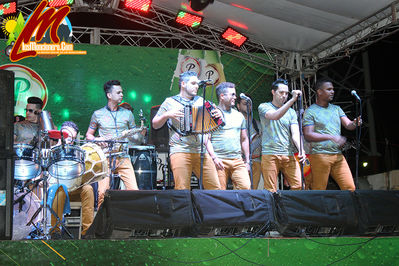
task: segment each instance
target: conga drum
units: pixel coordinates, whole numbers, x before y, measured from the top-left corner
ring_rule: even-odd
[[[157,179],[156,158],[155,145],[150,145],[144,146],[129,146],[129,153],[134,170],[138,186],[140,190],[153,190],[157,189]]]

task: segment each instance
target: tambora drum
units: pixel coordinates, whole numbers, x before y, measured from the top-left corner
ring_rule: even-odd
[[[157,188],[157,182],[156,184],[157,179],[156,158],[155,146],[151,145],[146,146],[133,146],[129,147],[129,155],[131,156],[131,160],[134,170],[138,186],[140,190],[152,190]]]
[[[86,143],[81,147],[85,152],[86,156],[85,161],[85,171],[82,177],[82,186],[86,184],[91,184],[99,181],[106,177],[109,173],[108,172],[108,163],[107,158],[101,148],[101,147],[94,143]]]
[[[54,177],[59,179],[66,180],[75,179],[79,177],[84,173],[85,167],[85,154],[83,150],[78,146],[70,145],[62,145],[56,146],[51,149],[50,156],[49,166],[48,170],[50,175]]]
[[[40,158],[38,149],[30,145],[26,144],[14,144],[14,155],[15,163],[14,174],[14,178],[18,180],[28,180],[38,176],[41,172]]]

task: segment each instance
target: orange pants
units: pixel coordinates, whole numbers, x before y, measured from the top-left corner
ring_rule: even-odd
[[[349,167],[345,158],[342,154],[311,154],[309,158],[311,165],[312,176],[311,187],[312,190],[326,190],[329,176],[331,174],[332,178],[336,181],[339,186],[341,190],[347,190],[354,191],[355,187],[352,175]]]
[[[257,189],[259,185],[261,172],[261,162],[253,161],[252,164],[252,174],[253,178],[252,183],[252,189]]]
[[[170,156],[171,166],[173,174],[175,185],[175,189],[180,190],[186,189],[190,189],[191,181],[191,176],[193,172],[198,178],[200,175],[200,154],[194,153],[175,153]],[[220,189],[220,184],[218,179],[217,174],[216,168],[211,157],[206,153],[204,157],[203,168],[203,185],[204,189],[215,190]]]
[[[225,168],[224,170],[217,170],[219,180],[221,187],[221,189],[225,190],[227,186],[228,178],[230,177],[233,183],[235,189],[250,189],[251,187],[250,177],[247,169],[243,161],[240,157],[239,159],[221,159]]]
[[[300,167],[297,161],[294,156],[274,155],[262,155],[262,160],[261,164],[262,172],[264,180],[264,188],[272,192],[276,192],[278,185],[277,177],[280,170],[284,175],[284,177],[288,182],[290,186],[291,190],[300,190],[302,187]]]
[[[94,218],[94,194],[93,189],[91,185],[86,185],[78,189],[69,193],[70,201],[81,201],[82,205],[82,235],[85,235],[88,229],[92,223]],[[63,217],[63,213],[66,196],[64,189],[60,185],[56,193],[53,201],[52,208],[60,219],[62,221]],[[54,227],[56,224],[57,220],[55,216],[51,214],[51,219],[52,231],[56,230],[57,231],[61,229],[59,227],[55,228]]]
[[[135,175],[133,168],[133,167],[129,158],[118,158],[116,161],[116,166],[117,166],[114,172],[119,174],[120,178],[123,182],[127,190],[138,190],[138,188]],[[104,200],[104,197],[106,190],[110,188],[110,179],[108,173],[107,176],[103,179],[98,182],[98,207],[99,209],[101,205]]]

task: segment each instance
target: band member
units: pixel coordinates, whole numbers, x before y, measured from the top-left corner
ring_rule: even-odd
[[[146,144],[146,142],[147,128],[144,128],[144,130],[140,132],[133,134],[130,136],[128,136],[129,144],[130,145],[141,145]],[[133,108],[129,103],[125,102],[123,104],[122,102],[119,106],[124,108],[132,112],[133,115]]]
[[[213,160],[216,166],[219,180],[222,189],[226,189],[228,178],[231,178],[235,189],[251,189],[251,183],[248,171],[250,171],[249,142],[246,126],[246,122],[244,116],[239,112],[231,107],[235,107],[236,93],[235,84],[228,82],[222,82],[215,88],[219,103],[218,107],[222,110],[224,117],[225,125],[210,135],[210,139],[212,144],[208,149],[209,153]],[[242,153],[245,155],[245,163],[242,158]]]
[[[175,189],[190,189],[190,184],[192,172],[199,178],[200,171],[201,135],[195,135],[183,136],[172,129],[169,129],[170,160],[175,184]],[[180,92],[177,96],[168,97],[162,104],[152,121],[154,130],[162,127],[169,119],[173,119],[179,121],[184,115],[182,110],[184,105],[203,106],[203,98],[196,95],[200,84],[196,72],[188,71],[181,74],[179,82]],[[205,189],[220,189],[220,185],[217,176],[216,168],[210,156],[205,153],[203,168],[203,185]],[[220,118],[222,116],[221,111],[216,108],[212,112],[212,116]],[[204,134],[204,145],[207,142],[208,136]]]
[[[272,91],[273,99],[271,102],[263,103],[258,107],[262,128],[262,172],[264,179],[264,188],[272,192],[277,191],[277,177],[279,172],[282,171],[292,190],[297,190],[301,189],[301,176],[300,167],[294,156],[294,144],[299,151],[301,158],[305,151],[299,149],[300,145],[300,136],[296,112],[291,107],[301,93],[299,90],[293,90],[291,99],[287,101],[289,92],[287,80],[282,79],[278,79],[272,83]]]
[[[27,99],[26,112],[26,118],[24,121],[18,122],[14,124],[14,143],[22,143],[31,145],[36,146],[38,139],[40,127],[39,122],[39,117],[43,107],[43,102],[40,98],[36,97],[30,97]]]
[[[346,160],[339,148],[347,141],[345,137],[341,136],[341,125],[350,130],[354,130],[357,125],[361,126],[361,116],[352,121],[348,118],[340,107],[329,103],[333,100],[334,94],[334,88],[332,82],[327,79],[316,81],[315,90],[316,88],[316,103],[307,108],[304,115],[304,120],[303,127],[305,139],[310,142],[311,148],[311,153],[309,157],[312,169],[312,182],[310,186],[312,190],[325,190],[327,186],[328,178],[330,174],[342,190],[356,190],[351,172]]]
[[[249,135],[251,140],[251,144],[250,148],[252,155],[252,173],[253,177],[252,188],[257,189],[259,184],[261,172],[261,152],[262,148],[261,141],[262,135],[260,122],[253,117],[252,120],[249,124]],[[239,96],[237,96],[237,108],[243,115],[246,120],[250,111],[251,106],[248,104],[247,100],[243,99]],[[249,95],[245,93],[245,96],[252,100],[252,99]],[[246,124],[247,126],[247,121]]]
[[[87,184],[78,189],[68,193],[69,199],[71,201],[80,201],[82,204],[82,228],[81,235],[83,239],[88,229],[92,223],[94,218],[94,196],[93,187],[89,184]],[[63,216],[64,210],[65,201],[67,197],[67,194],[62,185],[54,188],[50,187],[50,191],[49,196],[51,196],[51,191],[52,189],[56,190],[54,198],[52,205],[52,208],[60,219],[61,221]],[[68,136],[65,140],[65,144],[73,144],[75,140],[79,130],[77,126],[73,121],[67,121],[62,124],[61,129],[63,132],[67,132]],[[51,215],[51,223],[52,229],[50,230],[50,234],[52,239],[60,239],[61,237],[60,228],[56,218],[54,215]],[[61,145],[61,141],[59,141],[58,145]],[[59,183],[62,184],[62,179]]]
[[[118,80],[109,80],[104,85],[104,91],[108,102],[106,106],[94,112],[91,119],[86,135],[87,140],[95,140],[97,141],[108,140],[119,137],[124,130],[136,128],[133,115],[129,110],[117,106],[123,101],[123,91],[121,84]],[[116,160],[116,167],[114,172],[119,174],[127,190],[138,190],[136,179],[130,159],[128,155],[120,155]],[[109,177],[107,177],[98,182],[98,206],[100,206],[104,199],[105,191],[110,188],[110,181]],[[95,137],[94,135],[98,128],[99,137]],[[105,148],[106,143],[98,143]]]

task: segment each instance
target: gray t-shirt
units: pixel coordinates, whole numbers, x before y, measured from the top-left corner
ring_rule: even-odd
[[[246,129],[246,124],[244,116],[241,113],[234,109],[232,109],[229,111],[222,110],[224,115],[225,125],[221,127],[216,131],[211,134],[211,140],[215,153],[218,158],[227,159],[234,159],[241,158],[242,151],[241,150],[241,131]]]
[[[169,128],[169,133],[170,139],[169,137],[170,155],[181,152],[188,153],[201,153],[201,148],[200,146],[201,142],[201,135],[193,135],[183,136],[178,133],[172,129]],[[198,106],[202,106],[203,102],[202,97],[197,96],[190,100],[181,97],[177,94],[176,100],[171,97],[166,98],[164,102],[161,105],[156,115],[160,116],[166,112],[175,109],[182,110],[184,106],[182,103],[186,105]],[[204,135],[204,143],[207,136],[208,135]],[[206,150],[205,145],[204,146],[204,150]]]
[[[297,115],[295,111],[290,107],[285,114],[278,120],[269,120],[264,117],[266,113],[271,110],[278,110],[278,107],[274,106],[270,101],[266,103],[262,103],[258,108],[262,129],[262,154],[269,155],[285,155],[292,156],[295,151],[295,147],[292,141],[291,128],[291,124],[297,124]]]
[[[347,116],[346,115],[343,110],[338,105],[329,104],[328,107],[322,107],[316,104],[313,104],[305,110],[303,126],[314,126],[314,132],[322,134],[337,135],[341,135],[341,117]],[[311,148],[311,154],[317,154],[321,153],[332,154],[338,154],[342,153],[340,148],[338,144],[330,140],[318,142],[310,142]]]

